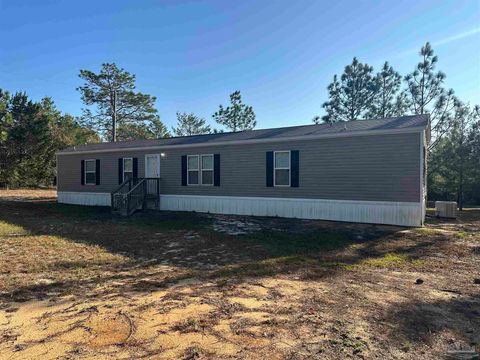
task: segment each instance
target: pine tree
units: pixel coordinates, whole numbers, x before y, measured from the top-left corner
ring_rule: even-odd
[[[221,105],[219,105],[219,110],[212,115],[218,124],[222,125],[235,132],[235,131],[252,130],[256,125],[255,114],[252,107],[242,103],[240,91],[236,91],[230,95],[230,106],[225,108]]]
[[[420,49],[420,56],[422,57],[422,61],[418,63],[416,69],[410,74],[408,74],[405,78],[410,96],[412,111],[417,114],[422,114],[426,113],[428,109],[427,106],[443,93],[443,89],[442,85],[445,78],[445,74],[441,72],[434,73],[435,67],[439,57],[433,55],[435,53],[428,42]]]
[[[83,109],[83,123],[100,132],[109,141],[117,141],[117,128],[122,129],[120,139],[133,138],[150,134],[150,131],[141,131],[157,124],[160,120],[154,105],[156,98],[150,95],[135,91],[135,75],[131,74],[113,63],[103,63],[99,74],[88,70],[80,70],[80,78],[86,82],[76,89],[80,91],[83,103],[88,106],[95,106],[94,111],[88,108]],[[131,129],[132,133],[126,133]]]
[[[384,118],[406,114],[407,109],[406,96],[401,90],[401,81],[403,77],[391,67],[388,62],[385,62],[380,72],[376,74],[377,91],[371,102],[367,116],[370,118]]]
[[[407,94],[405,90],[401,90],[395,98],[395,100],[393,104],[392,115],[390,116],[402,116],[408,114],[409,104],[409,102]]]
[[[206,124],[206,120],[197,116],[193,113],[184,113],[176,112],[177,120],[177,127],[172,128],[174,135],[179,136],[186,136],[195,135],[208,134],[212,132],[211,127]]]
[[[367,113],[374,96],[376,95],[378,86],[376,78],[372,74],[374,69],[367,64],[360,63],[357,58],[353,58],[352,64],[346,66],[339,82],[335,74],[332,83],[328,86],[329,100],[322,105],[327,114],[321,118],[325,123],[331,123],[341,121],[350,121],[368,117]]]
[[[432,140],[429,145],[429,150],[432,150],[453,125],[454,118],[453,113],[458,104],[458,101],[454,94],[453,90],[445,90],[443,85],[446,75],[441,72],[435,72],[435,68],[438,61],[430,44],[427,42],[421,49],[419,54],[422,59],[417,65],[415,70],[404,78],[407,86],[407,93],[411,112],[415,114],[421,114],[430,113]]]
[[[344,118],[339,118],[340,114],[340,109],[342,108],[341,95],[341,85],[335,73],[332,83],[329,84],[327,88],[329,95],[329,101],[325,102],[323,106],[327,114],[321,118],[319,116],[315,116],[313,120],[317,124],[322,122],[329,123],[333,123],[339,121],[344,121]]]

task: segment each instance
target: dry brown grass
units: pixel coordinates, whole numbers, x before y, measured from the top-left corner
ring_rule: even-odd
[[[8,190],[4,189],[0,189],[0,200],[19,201],[25,202],[31,200],[42,200],[46,201],[56,199],[57,194],[55,189],[10,189]]]
[[[480,342],[480,286],[473,283],[480,275],[480,211],[471,210],[456,221],[432,221],[423,229],[407,229],[395,227],[279,219],[262,219],[263,229],[246,236],[230,236],[212,231],[212,216],[177,213],[153,213],[137,214],[131,218],[113,218],[107,209],[59,205],[51,201],[51,191],[0,192],[0,359],[115,358],[195,359],[317,359],[364,358],[439,359],[455,341],[478,347]]]

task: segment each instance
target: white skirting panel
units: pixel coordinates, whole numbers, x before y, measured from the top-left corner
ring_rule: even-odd
[[[57,191],[57,200],[59,203],[72,204],[82,205],[97,206],[111,206],[111,197],[110,193],[103,193],[81,192],[67,192]]]
[[[246,197],[200,196],[184,195],[160,195],[160,210],[206,212],[222,214],[252,215],[259,216],[274,216],[294,218],[313,219],[353,222],[398,225],[405,226],[421,226],[423,218],[422,204],[407,202],[388,202],[306,199],[283,198]]]
[[[191,211],[241,215],[266,216],[275,216],[292,218],[317,219],[352,222],[399,225],[404,226],[422,226],[424,214],[421,203],[401,202],[384,202],[337,200],[309,199],[283,198],[250,197],[204,196],[184,195],[160,195],[160,209],[174,211]],[[98,206],[110,206],[111,198],[109,193],[75,192],[58,192],[58,203]]]

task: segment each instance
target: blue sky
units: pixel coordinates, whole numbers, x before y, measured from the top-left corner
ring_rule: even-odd
[[[419,59],[417,53],[425,41],[430,41],[439,57],[439,69],[447,74],[446,84],[464,101],[480,104],[480,1],[249,1],[52,1],[0,0],[0,88],[12,91],[26,91],[34,100],[50,95],[62,111],[79,115],[82,104],[75,88],[81,84],[78,74],[80,69],[99,70],[101,62],[114,62],[137,76],[137,90],[155,95],[160,116],[169,128],[176,123],[175,111],[193,112],[213,123],[211,116],[221,103],[227,105],[229,93],[240,89],[245,102],[254,107],[259,128],[311,123],[313,116],[322,113],[321,105],[327,98],[326,88],[334,73],[340,73],[354,56],[378,69],[386,59],[402,74],[412,71]]]

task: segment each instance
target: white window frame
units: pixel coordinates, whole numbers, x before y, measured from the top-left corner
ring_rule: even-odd
[[[125,178],[125,160],[131,160],[132,168],[130,172],[131,172],[132,176],[131,178],[133,178],[133,158],[131,157],[125,157],[127,158],[122,158],[122,175],[123,183],[126,179]]]
[[[187,155],[187,185],[190,186],[199,186],[201,183],[200,176],[200,156],[198,155]],[[198,173],[198,183],[194,184],[191,184],[189,180],[189,172],[191,171],[197,171]],[[189,158],[191,158],[192,157],[196,157],[197,159],[197,170],[190,170],[189,167]]]
[[[274,187],[291,187],[291,151],[289,150],[284,150],[280,151],[274,151],[273,166],[273,181]],[[276,182],[276,170],[289,170],[288,183],[288,185],[277,185]],[[289,163],[288,167],[276,167],[276,154],[279,153],[288,153],[289,157],[289,159],[288,163]]]
[[[84,171],[84,184],[89,186],[93,186],[96,185],[97,179],[96,163],[96,159],[87,159],[89,160],[85,160]],[[87,183],[87,173],[94,173],[95,175],[95,179],[94,183]],[[94,171],[87,171],[87,162],[93,162],[94,164]]]
[[[202,186],[213,186],[214,184],[214,155],[212,154],[201,154],[200,157],[200,162],[199,166],[201,174],[200,179],[201,180],[200,182]],[[203,181],[203,172],[204,170],[207,171],[212,171],[212,183],[210,184],[204,184]],[[203,165],[202,158],[207,156],[212,158],[212,165],[211,169],[207,169],[203,169]]]

